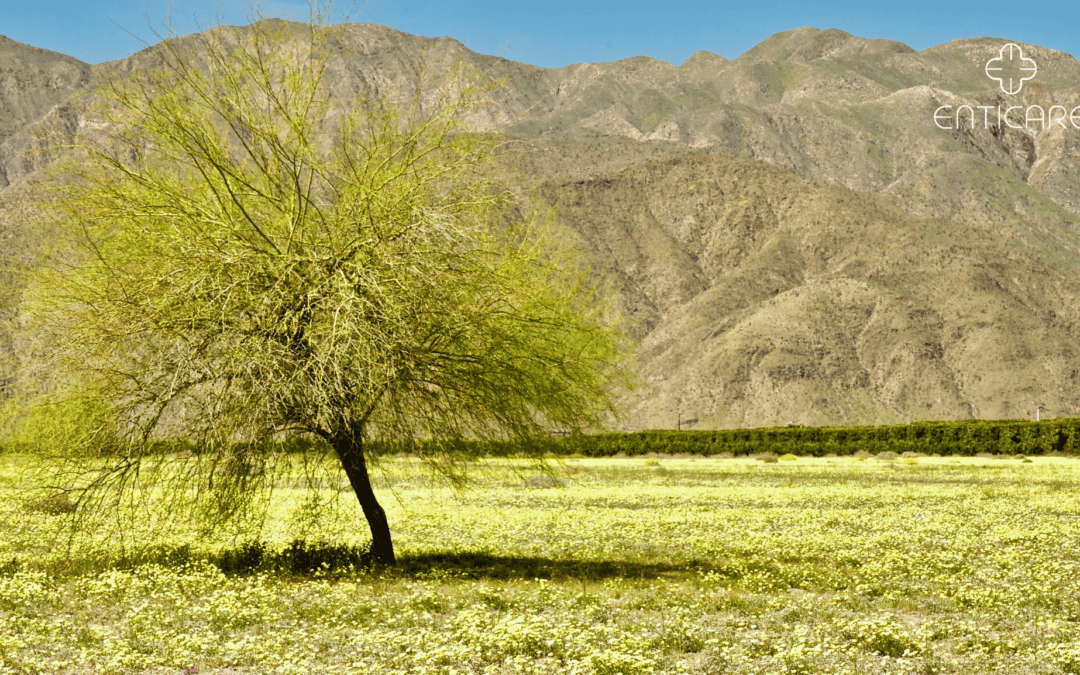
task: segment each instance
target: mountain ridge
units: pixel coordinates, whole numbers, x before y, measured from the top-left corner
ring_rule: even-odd
[[[1014,127],[1005,122],[944,128],[934,122],[941,107],[1080,107],[1080,63],[1068,54],[1017,42],[1039,65],[1039,74],[1016,95],[1004,94],[983,70],[1006,40],[970,37],[917,51],[902,43],[807,27],[777,33],[733,60],[701,50],[678,66],[645,56],[549,69],[473,53],[453,38],[423,38],[372,23],[344,26],[326,86],[332,94],[408,92],[421,57],[431,68],[460,59],[472,68],[506,80],[496,109],[466,120],[477,131],[507,128],[509,141],[498,161],[556,208],[556,221],[588,251],[597,272],[610,280],[637,338],[642,390],[627,401],[623,429],[662,428],[693,418],[697,428],[798,424],[890,423],[929,418],[1023,417],[1040,406],[1060,415],[1080,415],[1080,302],[1080,130],[1053,125]],[[52,67],[68,77],[55,95],[28,87],[23,108],[0,109],[0,177],[0,248],[7,259],[33,260],[34,233],[26,231],[40,169],[55,155],[41,139],[81,133],[80,97],[100,74],[145,68],[146,52],[97,66],[22,50],[27,82],[46,82]],[[0,337],[9,340],[17,314],[18,277],[8,280]],[[280,22],[294,39],[304,39],[299,25]]]

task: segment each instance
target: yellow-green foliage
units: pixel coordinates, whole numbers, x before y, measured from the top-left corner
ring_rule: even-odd
[[[1076,574],[1075,542],[1080,540],[1080,461],[1037,457],[1031,463],[975,458],[920,458],[918,464],[806,458],[788,464],[766,464],[750,459],[665,459],[662,473],[636,459],[576,459],[564,488],[528,490],[521,480],[537,467],[517,460],[493,460],[475,473],[474,489],[459,493],[432,482],[417,459],[385,459],[381,490],[393,489],[400,499],[384,499],[399,543],[401,569],[370,572],[330,569],[298,577],[265,572],[230,577],[203,560],[214,550],[195,547],[185,565],[156,564],[59,574],[60,551],[49,546],[50,515],[19,511],[11,498],[21,470],[35,460],[0,454],[0,673],[181,673],[184,667],[203,673],[681,673],[1067,673],[1080,671],[1080,575]],[[268,529],[257,535],[278,551],[297,533],[287,514],[297,495],[283,477]],[[363,543],[360,513],[350,505],[338,520],[313,527],[306,536],[344,544]]]
[[[62,453],[65,449],[74,445],[91,429],[112,429],[109,420],[103,418],[101,402],[95,392],[71,393],[62,392],[46,397],[42,397],[33,404],[28,405],[21,397],[9,400],[0,414],[4,424],[4,439],[16,447],[31,447],[40,452],[51,453]]]
[[[365,441],[439,439],[418,451],[434,469],[452,474],[458,439],[513,438],[519,450],[538,455],[550,429],[577,430],[598,426],[615,411],[616,389],[632,381],[620,363],[632,349],[618,327],[617,312],[582,251],[548,231],[556,213],[527,200],[495,167],[503,136],[468,132],[464,123],[491,107],[499,83],[461,63],[438,63],[438,86],[427,86],[422,61],[409,67],[419,77],[412,91],[393,92],[393,85],[347,95],[333,85],[344,26],[323,26],[326,7],[316,2],[309,26],[261,21],[243,29],[221,26],[147,50],[140,68],[104,67],[86,104],[97,131],[70,138],[71,150],[50,166],[50,188],[37,225],[56,230],[55,252],[30,275],[19,314],[43,359],[17,378],[26,397],[71,388],[94,405],[91,424],[63,409],[45,414],[80,433],[50,451],[68,461],[35,483],[112,509],[99,521],[79,521],[82,531],[103,520],[114,524],[143,509],[148,493],[165,494],[166,511],[226,526],[235,515],[258,517],[258,492],[273,443],[292,433],[320,438],[332,447],[366,508],[379,561],[394,562],[391,535],[367,480]],[[186,439],[213,448],[205,471],[150,456],[154,441]]]

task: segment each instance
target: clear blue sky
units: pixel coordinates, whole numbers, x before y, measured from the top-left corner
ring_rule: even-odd
[[[769,0],[730,2],[714,0],[664,0],[648,2],[637,0],[547,0],[522,3],[502,0],[369,0],[362,9],[353,12],[352,21],[383,24],[410,33],[432,37],[452,36],[474,51],[547,67],[557,67],[573,63],[610,61],[645,54],[677,65],[702,48],[733,59],[774,33],[798,27],[839,28],[860,37],[897,39],[919,50],[963,37],[996,37],[1036,44],[1080,56],[1080,5],[1074,3],[954,2],[932,0],[839,2],[827,5]],[[145,11],[159,31],[168,12],[169,0],[0,0],[0,33],[18,41],[97,63],[126,56],[143,47],[127,30],[151,43],[158,41],[146,27]],[[205,24],[215,22],[219,7],[225,24],[247,24],[251,3],[246,0],[172,0],[174,28],[181,35],[198,29],[192,15]],[[308,14],[307,3],[293,0],[266,0],[261,3],[263,15],[304,20]],[[334,9],[335,22],[348,4],[339,2]]]

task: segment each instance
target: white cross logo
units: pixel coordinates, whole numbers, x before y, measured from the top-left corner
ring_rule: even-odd
[[[1001,48],[999,56],[988,61],[985,68],[986,74],[992,79],[998,82],[1003,92],[1012,95],[1020,93],[1024,81],[1032,79],[1037,72],[1036,63],[1032,59],[1024,57],[1021,47],[1013,43],[1008,43]]]

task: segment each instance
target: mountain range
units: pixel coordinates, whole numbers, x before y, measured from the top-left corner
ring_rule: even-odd
[[[801,28],[776,34],[732,61],[702,50],[678,66],[646,57],[547,69],[474,53],[451,38],[423,38],[373,24],[344,26],[328,85],[340,94],[397,91],[413,85],[418,62],[437,64],[457,59],[504,81],[495,106],[467,120],[476,130],[506,129],[508,142],[500,160],[554,207],[560,226],[571,230],[618,292],[618,302],[639,343],[635,359],[642,386],[626,402],[621,428],[719,428],[797,424],[881,424],[927,419],[1010,418],[1080,415],[1080,62],[1069,54],[1002,38],[965,38],[918,52],[896,41],[863,39],[834,29]],[[40,140],[44,129],[76,134],[83,118],[77,94],[91,88],[105,67],[135,70],[148,64],[145,50],[117,63],[96,66],[0,37],[0,256],[10,263],[0,281],[0,335],[9,354],[17,320],[21,263],[32,262],[46,234],[31,230],[38,173],[56,154]],[[986,65],[1002,58],[1002,80]]]

